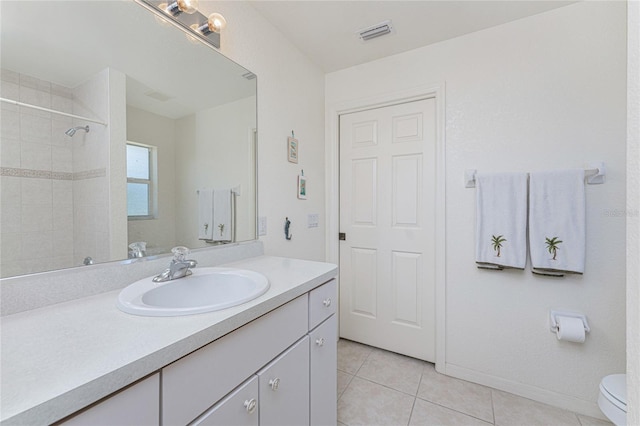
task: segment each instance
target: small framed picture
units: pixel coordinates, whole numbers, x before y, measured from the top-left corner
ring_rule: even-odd
[[[307,198],[307,192],[306,177],[302,175],[298,175],[298,199],[302,199],[306,200]]]
[[[294,163],[298,163],[298,140],[293,137],[289,137],[287,138],[288,150],[288,161]]]

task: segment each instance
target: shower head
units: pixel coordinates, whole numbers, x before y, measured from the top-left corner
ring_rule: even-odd
[[[77,130],[83,130],[88,133],[90,129],[89,130],[89,125],[85,125],[87,126],[77,126],[69,129],[64,133],[67,135],[71,137],[75,134]]]

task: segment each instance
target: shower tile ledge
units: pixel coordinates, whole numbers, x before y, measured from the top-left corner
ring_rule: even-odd
[[[333,264],[267,256],[260,256],[219,266],[252,270],[264,274],[272,285],[267,293],[243,305],[211,313],[179,317],[146,317],[130,315],[119,311],[116,306],[117,290],[3,317],[0,321],[2,350],[1,368],[3,376],[0,409],[2,425],[52,423],[158,370],[164,366],[301,295],[336,276],[338,268]]]

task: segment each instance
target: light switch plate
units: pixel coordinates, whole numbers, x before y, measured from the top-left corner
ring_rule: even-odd
[[[258,236],[265,236],[267,233],[267,218],[264,216],[260,216],[258,219]]]
[[[319,225],[319,214],[309,214],[308,217],[308,228],[317,228]]]

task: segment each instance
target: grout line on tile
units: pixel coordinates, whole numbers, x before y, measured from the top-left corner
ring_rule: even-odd
[[[437,402],[422,398],[418,397],[416,397],[424,401],[434,405],[453,411],[457,412],[457,413],[465,415],[465,416],[474,418],[488,424],[492,424],[495,425],[495,417],[493,422],[489,422],[486,420],[468,413],[460,411],[454,408],[444,405],[441,404]]]
[[[496,421],[495,414],[494,400],[493,395],[493,390],[490,388],[489,387],[490,393],[491,402],[492,414],[492,418],[493,420],[492,422],[495,426]]]
[[[358,376],[357,375],[358,379],[366,381],[373,384],[378,385],[393,391],[401,393],[401,394],[409,396],[414,398],[417,396],[416,395],[405,392],[401,390],[396,389],[381,383],[379,383],[369,379],[362,377]]]
[[[357,376],[362,367],[367,361],[373,351],[373,348],[372,348],[364,359],[363,361],[358,368],[354,374],[354,376]],[[359,375],[358,377],[360,377]]]
[[[413,416],[413,411],[414,411],[417,398],[418,397],[414,397],[414,399],[411,410],[407,425],[408,426],[411,424],[411,420]]]
[[[418,394],[424,377],[424,365],[422,371],[423,371],[420,376],[420,381],[419,379],[418,387],[416,391],[416,398]]]
[[[341,391],[339,396],[338,397],[338,402],[342,396],[351,383],[353,379],[356,376],[345,372],[346,375],[347,373],[350,377],[351,376],[347,384],[342,391]]]

